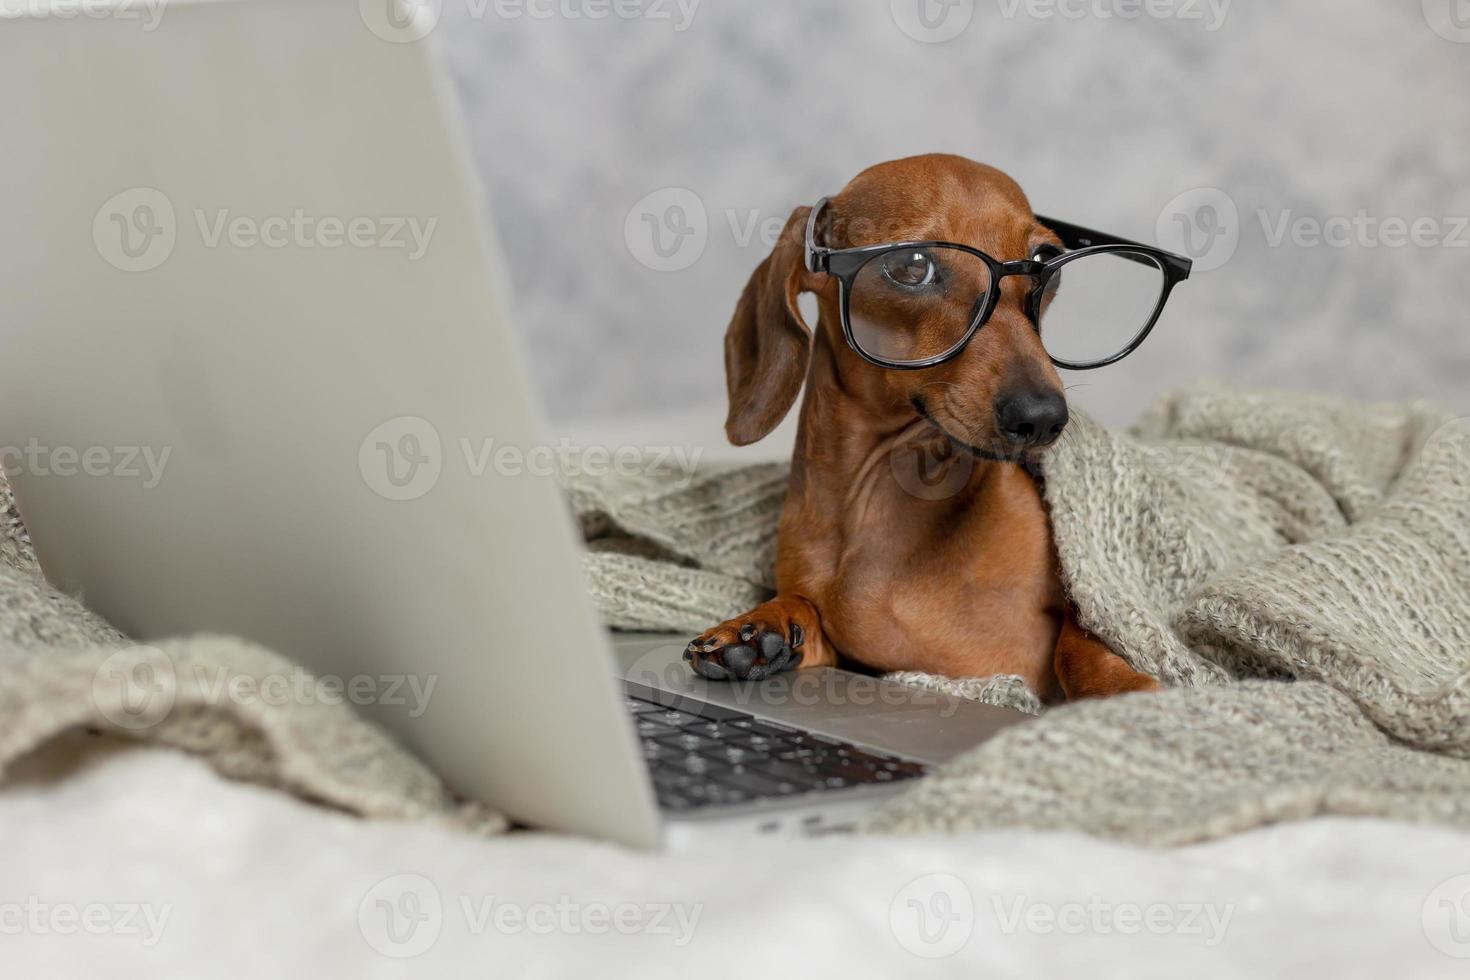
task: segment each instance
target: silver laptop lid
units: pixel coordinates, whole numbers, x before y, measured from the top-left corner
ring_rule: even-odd
[[[539,438],[520,361],[511,347],[481,202],[467,191],[465,159],[425,43],[393,43],[368,28],[356,3],[334,0],[169,2],[160,19],[94,16],[0,19],[0,126],[7,215],[0,225],[0,262],[7,284],[0,312],[0,446],[26,449],[13,486],[49,577],[135,637],[147,639],[209,631],[243,635],[334,677],[408,674],[435,685],[422,713],[380,703],[367,709],[457,788],[531,824],[651,846],[659,833],[651,792],[612,674],[610,649],[583,592],[572,526],[551,476],[497,473],[485,446],[532,449]]]

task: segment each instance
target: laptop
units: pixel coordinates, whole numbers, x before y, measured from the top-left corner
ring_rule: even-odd
[[[429,699],[367,698],[359,709],[423,759],[457,792],[485,801],[526,825],[651,847],[709,840],[710,833],[835,833],[939,764],[1025,716],[856,673],[811,668],[752,683],[708,683],[681,662],[687,636],[610,634],[598,621],[581,580],[579,539],[553,474],[484,464],[464,446],[548,446],[508,315],[503,270],[429,36],[391,8],[345,0],[177,0],[143,18],[134,2],[63,18],[37,10],[0,20],[0,90],[0,131],[6,134],[0,262],[7,284],[0,312],[0,448],[46,575],[140,642],[204,632],[240,635],[341,681],[408,679]]]

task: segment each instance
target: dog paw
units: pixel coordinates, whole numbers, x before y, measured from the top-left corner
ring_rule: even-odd
[[[800,623],[771,620],[758,615],[759,609],[746,616],[721,624],[692,641],[684,651],[684,658],[695,672],[711,680],[758,680],[799,666],[803,660],[806,632]]]

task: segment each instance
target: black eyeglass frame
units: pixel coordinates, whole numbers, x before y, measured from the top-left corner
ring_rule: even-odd
[[[959,243],[931,240],[885,243],[833,250],[815,244],[816,222],[830,199],[824,197],[811,209],[805,230],[804,259],[806,270],[835,276],[839,282],[839,311],[844,338],[853,351],[869,363],[892,370],[916,370],[939,365],[958,356],[992,315],[1000,297],[999,283],[1008,276],[1026,276],[1037,282],[1027,299],[1027,315],[1039,331],[1040,304],[1048,282],[1069,262],[1093,255],[1109,253],[1160,269],[1165,281],[1152,314],[1144,326],[1121,351],[1097,361],[1070,361],[1047,354],[1056,366],[1070,370],[1092,370],[1118,362],[1140,346],[1156,324],[1175,286],[1189,277],[1193,260],[1181,255],[1036,214],[1036,220],[1055,233],[1067,250],[1048,260],[1027,259],[1002,262],[977,249]],[[861,269],[875,257],[894,250],[940,248],[962,250],[986,263],[990,278],[987,292],[963,337],[946,352],[916,361],[894,361],[871,354],[858,343],[851,324],[850,303],[854,280]]]

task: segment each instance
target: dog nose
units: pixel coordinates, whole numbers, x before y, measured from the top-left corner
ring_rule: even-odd
[[[1024,391],[1002,396],[995,402],[994,409],[998,428],[1005,438],[1017,447],[1035,447],[1049,445],[1060,435],[1068,420],[1068,410],[1064,397],[1056,391]]]

